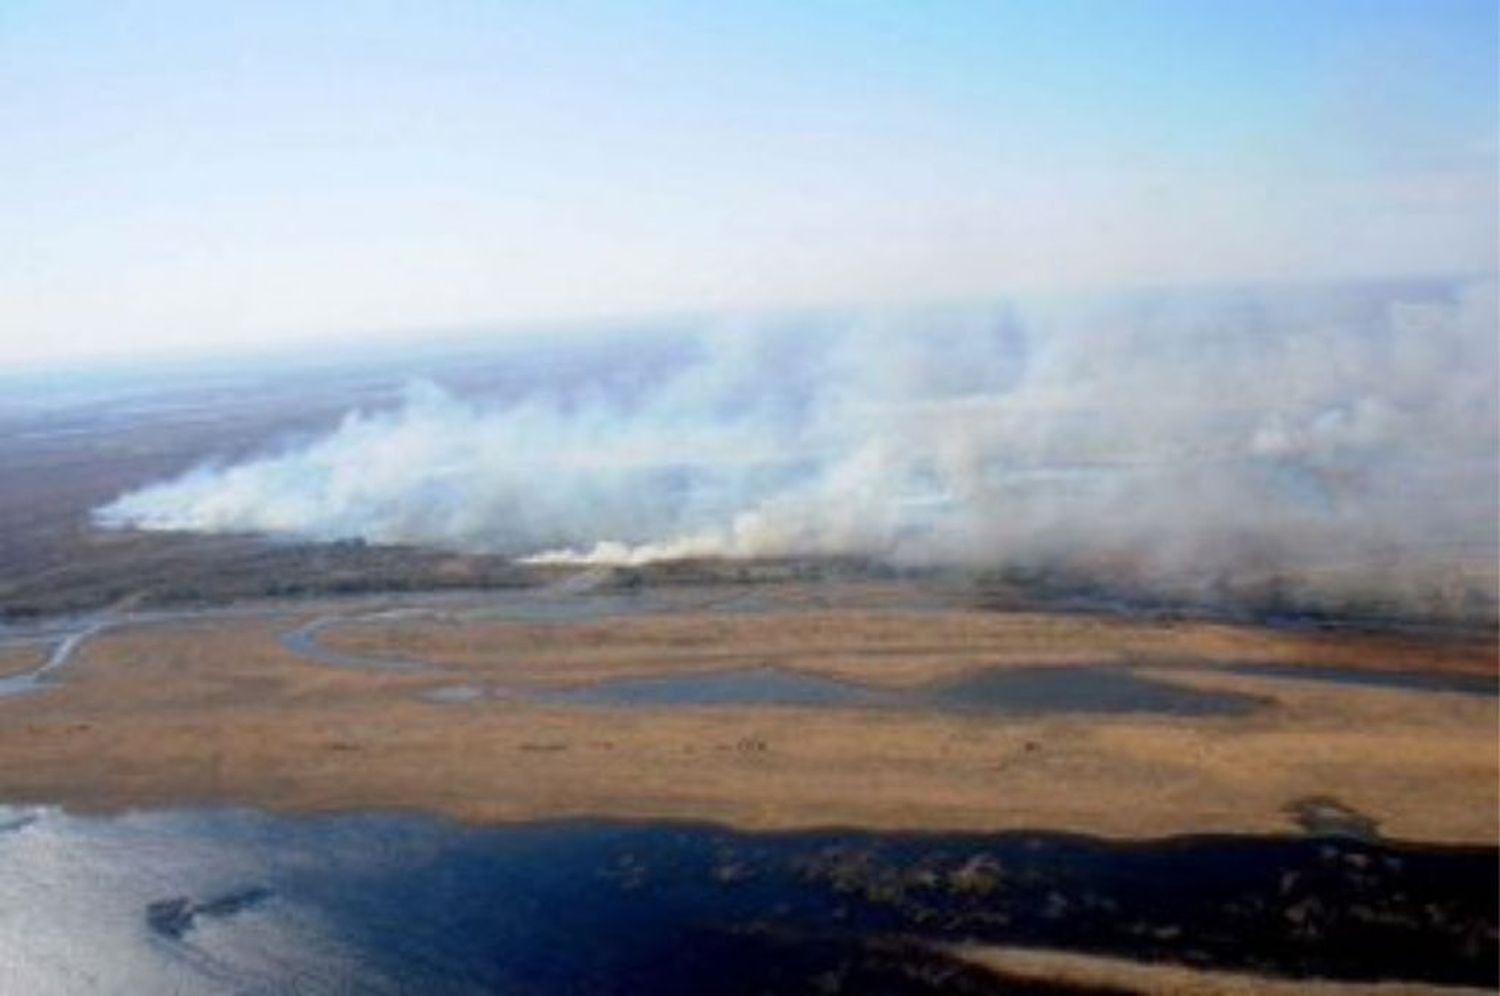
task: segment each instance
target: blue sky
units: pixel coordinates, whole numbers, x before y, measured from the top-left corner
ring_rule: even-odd
[[[1491,272],[1496,267],[1497,27],[1493,1],[996,2],[580,3],[559,2],[161,3],[0,0],[0,364],[144,351],[207,351],[355,333],[713,309],[987,296],[1019,289]]]

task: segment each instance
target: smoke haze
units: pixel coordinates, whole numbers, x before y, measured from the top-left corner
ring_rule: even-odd
[[[683,557],[860,556],[894,564],[1052,574],[1193,599],[1278,599],[1293,605],[1493,617],[1498,547],[1496,292],[1493,280],[1312,289],[1154,293],[1084,300],[1032,299],[998,305],[723,324],[694,336],[685,359],[625,388],[606,379],[582,392],[538,382],[518,397],[458,397],[432,382],[412,385],[399,409],[352,412],[323,437],[230,466],[210,465],[124,495],[96,513],[105,526],[419,544],[565,563],[635,563]]]

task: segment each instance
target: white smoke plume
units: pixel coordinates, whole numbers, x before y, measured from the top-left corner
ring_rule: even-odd
[[[1499,491],[1495,282],[1483,280],[1444,284],[1138,294],[1106,300],[1012,302],[1003,306],[888,313],[794,327],[745,323],[704,333],[694,358],[640,391],[561,396],[541,383],[523,397],[463,400],[430,383],[413,387],[398,410],[352,413],[322,439],[227,467],[208,466],[122,496],[97,514],[109,526],[422,544],[563,563],[639,563],[667,558],[850,555],[906,564],[1055,572],[1198,597],[1273,594],[1307,602],[1350,597],[1440,613],[1494,614]]]

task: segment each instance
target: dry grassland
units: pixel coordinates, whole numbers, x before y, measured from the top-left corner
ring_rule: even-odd
[[[1311,647],[1318,662],[1361,660],[1473,672],[1483,648],[1269,633],[1205,625],[1154,625],[1045,614],[905,613],[813,608],[767,615],[672,614],[560,625],[410,620],[331,629],[323,643],[353,652],[420,657],[443,667],[416,674],[377,674],[308,663],[277,643],[308,614],[120,627],[87,642],[64,670],[62,688],[0,702],[0,797],[94,808],[228,802],[283,810],[414,809],[481,823],[582,816],[717,821],[751,829],[823,826],[988,830],[1044,828],[1122,837],[1289,830],[1289,802],[1327,795],[1377,820],[1386,835],[1412,840],[1495,843],[1497,831],[1496,699],[1482,696],[1405,692],[1194,672],[1163,664],[1156,672],[1169,680],[1248,691],[1275,700],[1270,707],[1238,717],[1100,716],[1069,714],[998,718],[922,712],[787,708],[616,710],[543,706],[517,692],[459,705],[421,701],[420,692],[471,681],[520,689],[634,674],[778,664],[875,684],[910,684],[983,665],[1198,659],[1298,660]]]

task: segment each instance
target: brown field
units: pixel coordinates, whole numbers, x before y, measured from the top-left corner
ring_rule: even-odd
[[[1177,665],[1204,659],[1297,661],[1494,674],[1492,643],[1376,635],[1298,634],[1198,623],[1148,623],[1079,615],[890,609],[892,603],[934,598],[894,587],[769,585],[749,615],[693,608],[572,623],[506,623],[447,608],[444,615],[332,626],[319,639],[329,649],[428,660],[442,667],[412,674],[378,674],[309,663],[280,646],[279,635],[314,617],[313,610],[120,626],[89,640],[60,673],[65,683],[47,693],[0,701],[0,797],[94,808],[223,802],[282,810],[415,809],[482,823],[579,816],[719,821],[748,829],[826,826],[989,830],[1046,828],[1128,838],[1206,832],[1283,832],[1296,829],[1288,805],[1310,797],[1331,797],[1378,822],[1381,833],[1405,840],[1492,843],[1497,839],[1497,701],[1487,696],[1389,690],[1216,673]],[[525,689],[628,675],[699,671],[767,663],[879,685],[907,686],[978,666],[1046,663],[1061,668],[1113,659],[1141,663],[1168,681],[1249,692],[1273,702],[1244,716],[1193,717],[1062,713],[998,718],[913,711],[784,708],[604,709],[550,707],[526,699]],[[418,698],[422,691],[472,682],[502,691],[477,702],[439,705]]]

